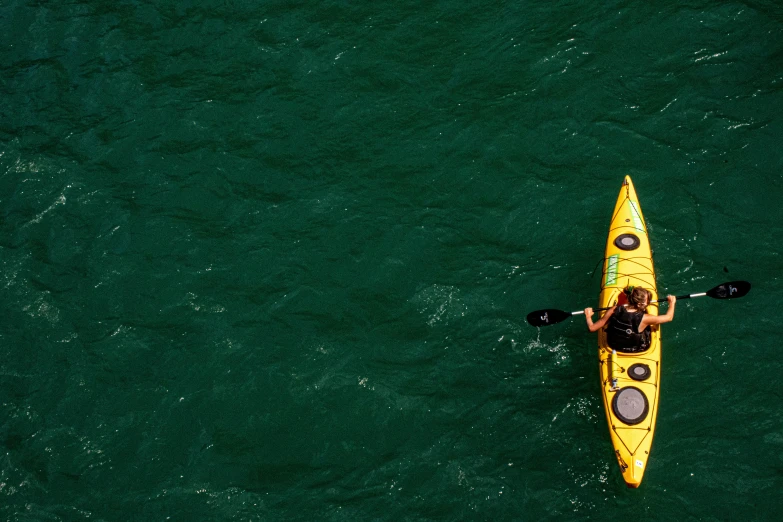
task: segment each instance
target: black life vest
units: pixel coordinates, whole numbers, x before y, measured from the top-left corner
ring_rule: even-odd
[[[638,328],[644,316],[644,312],[630,312],[623,306],[618,306],[607,324],[606,329],[607,341],[610,347],[621,352],[633,353],[645,351],[649,348],[651,338],[649,325],[643,332],[639,333]]]

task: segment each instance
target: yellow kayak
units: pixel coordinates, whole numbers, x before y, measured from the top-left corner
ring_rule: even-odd
[[[658,409],[661,353],[660,326],[655,325],[647,327],[652,329],[650,348],[644,352],[631,354],[615,352],[608,346],[604,330],[599,330],[599,365],[603,399],[612,445],[625,482],[630,487],[636,488],[640,485],[650,454]],[[600,296],[600,307],[615,306],[627,286],[642,286],[652,292],[652,300],[658,300],[654,268],[647,230],[636,192],[630,178],[626,176],[620,191],[613,213],[606,245]],[[652,302],[647,309],[647,314],[658,315],[658,305]]]

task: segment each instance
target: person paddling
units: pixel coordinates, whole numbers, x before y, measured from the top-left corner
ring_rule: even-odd
[[[610,347],[620,352],[633,353],[645,351],[650,347],[651,332],[649,326],[661,324],[672,321],[675,310],[676,297],[671,295],[667,296],[669,306],[666,315],[651,315],[646,313],[646,309],[652,298],[651,292],[641,287],[636,287],[625,290],[628,297],[628,304],[609,309],[603,317],[595,323],[592,321],[593,309],[589,307],[584,310],[587,325],[590,332],[595,332],[606,326],[607,341]]]

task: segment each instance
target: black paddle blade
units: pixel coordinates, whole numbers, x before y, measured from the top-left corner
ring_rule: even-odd
[[[552,325],[560,322],[566,319],[572,315],[571,313],[555,309],[543,309],[545,310],[540,310],[529,313],[526,318],[529,324],[536,327]]]
[[[744,281],[734,281],[721,284],[722,285],[717,286],[706,292],[707,296],[717,299],[726,299],[739,298],[745,296],[750,291],[751,287],[750,282]]]

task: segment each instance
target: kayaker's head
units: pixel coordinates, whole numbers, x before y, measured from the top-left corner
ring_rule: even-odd
[[[652,299],[652,295],[650,291],[644,288],[636,286],[632,289],[628,295],[628,301],[629,305],[639,311],[644,312]]]

